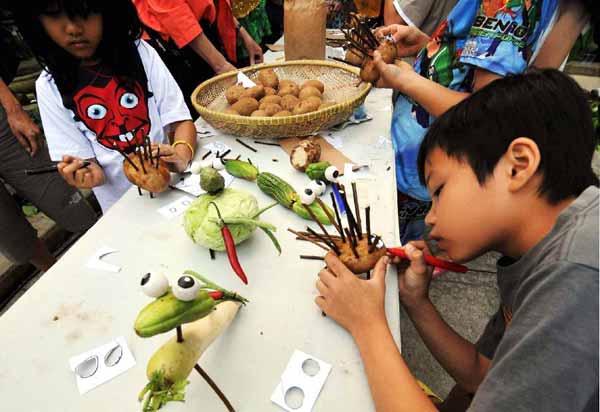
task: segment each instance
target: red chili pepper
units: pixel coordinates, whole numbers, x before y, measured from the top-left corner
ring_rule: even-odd
[[[212,292],[208,292],[209,296],[214,300],[219,300],[223,298],[224,294],[224,292],[220,291],[210,291]]]
[[[228,258],[231,266],[234,271],[246,286],[248,284],[248,280],[246,275],[240,264],[238,259],[234,240],[232,235],[230,231],[224,221],[217,206],[214,202],[210,202],[215,206],[222,226],[221,231],[224,241],[224,243]]]
[[[429,265],[437,267],[441,269],[452,271],[452,272],[465,273],[468,271],[468,267],[455,263],[440,259],[430,255],[424,255],[424,259]],[[404,259],[408,259],[407,255],[403,248],[387,248],[387,252],[392,255],[397,256]]]

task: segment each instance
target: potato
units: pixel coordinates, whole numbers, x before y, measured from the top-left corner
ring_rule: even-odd
[[[302,172],[305,171],[309,164],[318,162],[320,158],[321,152],[321,148],[319,144],[307,139],[302,141],[296,146],[292,150],[290,154],[290,162],[294,168]]]
[[[274,71],[273,69],[264,69],[260,71],[259,70],[258,77],[259,81],[261,82],[263,86],[268,87],[270,87],[276,90],[279,84],[279,80],[277,75]]]
[[[377,48],[381,55],[385,63],[389,64],[393,63],[397,56],[397,51],[396,47],[394,43],[388,40],[384,40]]]
[[[298,86],[296,85],[286,85],[288,86],[280,87],[278,94],[278,95],[282,97],[288,95],[293,95],[297,97],[298,97],[300,90]]]
[[[142,158],[140,163],[140,158],[135,156],[134,153],[127,155],[131,162],[124,160],[123,163],[123,171],[128,180],[133,184],[152,193],[159,193],[165,191],[168,187],[170,183],[170,174],[165,162],[159,159],[159,167],[155,168],[155,162]],[[137,166],[137,171],[132,165],[132,163]],[[141,167],[141,162],[143,162],[144,168]]]
[[[273,103],[264,103],[259,106],[259,109],[264,111],[266,112],[268,116],[272,116],[278,112],[282,110],[282,108],[280,105]]]
[[[380,76],[377,68],[372,58],[368,57],[369,58],[365,58],[363,65],[360,71],[360,76],[363,81],[372,83],[376,83]]]
[[[245,116],[249,116],[253,112],[257,110],[259,106],[258,102],[256,99],[249,97],[242,97],[234,104],[230,107],[237,111],[240,115]]]
[[[263,110],[257,110],[253,112],[252,112],[250,116],[253,117],[268,117],[269,115]]]
[[[238,101],[241,95],[245,90],[243,86],[239,85],[235,85],[230,87],[225,91],[225,96],[229,104],[233,104]]]
[[[258,100],[265,96],[264,86],[259,85],[251,88],[245,89],[245,91],[241,94],[240,98],[243,97],[250,97],[255,99]]]
[[[283,110],[273,115],[273,117],[281,117],[292,116],[293,114],[293,113],[287,110]]]
[[[277,95],[277,90],[273,88],[269,87],[265,87],[265,96],[276,95]]]
[[[321,97],[321,93],[317,88],[308,86],[310,87],[302,88],[299,94],[299,96],[300,100],[304,100],[309,97],[312,96]]]
[[[285,87],[290,86],[290,85],[298,87],[298,84],[291,80],[280,80],[279,83],[279,90],[280,90]]]
[[[346,52],[345,57],[345,61],[350,64],[353,65],[357,66],[361,66],[364,58],[362,53],[351,48],[349,48]]]
[[[293,114],[303,114],[311,112],[316,111],[320,105],[320,103],[317,104],[314,100],[303,100],[298,103],[293,110]]]
[[[325,86],[321,81],[317,80],[307,80],[302,84],[301,89],[303,89],[309,87],[313,87],[319,90],[321,94],[324,93]]]
[[[307,98],[303,100],[308,101],[315,102],[312,104],[316,105],[317,108],[320,107],[320,106],[322,102],[321,98],[320,98],[316,96],[310,96]]]
[[[223,109],[223,113],[234,115],[240,115],[240,113],[236,111],[236,110],[231,107],[229,107],[224,110]]]
[[[289,94],[291,95],[286,95],[281,98],[281,102],[280,104],[284,110],[287,110],[291,112],[299,102],[300,101],[296,96]]]
[[[274,95],[267,95],[261,99],[259,103],[261,104],[266,103],[271,103],[280,104],[282,99],[280,96]]]

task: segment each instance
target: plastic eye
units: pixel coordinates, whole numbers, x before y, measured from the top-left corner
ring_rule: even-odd
[[[337,182],[339,175],[339,170],[334,166],[329,166],[325,171],[325,178],[330,182]]]
[[[322,181],[318,180],[315,180],[310,182],[309,187],[316,195],[317,196],[321,196],[326,190],[326,186]]]
[[[201,162],[197,161],[195,161],[191,164],[190,168],[190,172],[193,174],[199,174],[202,167]]]
[[[203,168],[212,167],[212,159],[204,159],[199,162],[201,170]]]
[[[221,159],[219,158],[214,158],[212,162],[212,167],[216,170],[222,170],[224,169],[224,165]]]
[[[142,278],[140,283],[142,290],[146,295],[150,297],[157,298],[163,295],[167,292],[169,286],[167,278],[161,273],[155,273],[147,272]]]
[[[316,197],[316,193],[310,188],[306,188],[300,195],[300,199],[303,205],[309,205],[311,204],[315,201]]]
[[[183,275],[177,279],[176,283],[172,288],[173,293],[176,298],[182,301],[190,301],[194,300],[197,296],[200,288],[200,284],[192,277],[187,275]]]

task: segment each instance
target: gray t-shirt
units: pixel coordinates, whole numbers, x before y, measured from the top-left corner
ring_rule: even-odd
[[[446,18],[458,0],[393,0],[394,7],[406,24],[415,26],[425,33],[430,36]]]
[[[475,395],[469,411],[570,411],[598,411],[599,313],[598,265],[599,255],[599,189],[591,185],[559,216],[551,232],[539,243],[516,262],[503,258],[498,261],[498,279],[502,308],[490,322],[479,343],[483,353],[493,357],[490,370]]]

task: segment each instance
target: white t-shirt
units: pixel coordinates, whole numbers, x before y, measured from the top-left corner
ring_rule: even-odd
[[[50,73],[44,71],[36,81],[37,99],[51,158],[55,161],[60,161],[63,155],[77,156],[84,159],[95,158],[102,167],[106,178],[106,183],[93,189],[104,213],[132,186],[122,171],[123,156],[110,145],[117,144],[122,148],[128,147],[125,137],[141,139],[142,131],[146,132],[152,142],[159,143],[167,142],[168,126],[174,122],[192,119],[178,85],[154,49],[141,39],[137,47],[147,78],[147,94],[139,84],[132,90],[127,90],[119,86],[114,78],[90,69],[83,68],[91,78],[90,82],[77,90],[71,98],[65,100],[71,101],[71,108],[66,108],[63,99]]]

